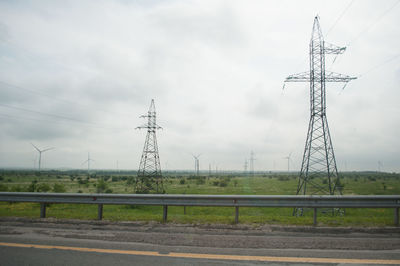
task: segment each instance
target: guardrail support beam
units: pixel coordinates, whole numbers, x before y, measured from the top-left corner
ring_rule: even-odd
[[[40,218],[45,218],[46,216],[46,203],[40,203]]]
[[[313,225],[316,226],[317,224],[317,208],[314,208],[313,211]]]
[[[165,205],[163,207],[163,223],[166,223],[167,221],[168,207],[169,206]]]
[[[238,224],[239,222],[239,206],[236,206],[235,209],[235,224]]]
[[[395,208],[394,213],[395,218],[394,216],[394,222],[395,226],[399,226],[399,208],[397,208],[399,207]]]
[[[102,220],[103,216],[103,204],[98,204],[98,220]]]

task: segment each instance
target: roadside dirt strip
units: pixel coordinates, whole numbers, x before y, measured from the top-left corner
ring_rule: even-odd
[[[400,264],[400,228],[396,227],[384,228],[338,228],[256,225],[212,225],[162,224],[158,223],[94,221],[72,220],[13,218],[0,218],[0,246],[43,249],[57,249],[88,252],[95,252],[155,256],[242,260],[296,262],[367,264]],[[74,240],[80,240],[81,246],[76,246]]]

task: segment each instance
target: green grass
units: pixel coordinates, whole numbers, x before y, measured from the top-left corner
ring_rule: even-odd
[[[293,195],[297,187],[296,175],[270,174],[265,174],[253,177],[238,176],[234,177],[214,177],[206,178],[204,183],[198,181],[198,179],[187,176],[166,178],[165,184],[167,194],[201,194],[266,195]],[[10,191],[15,186],[26,188],[31,184],[33,180],[37,180],[37,184],[46,183],[52,187],[54,183],[64,184],[67,192],[95,193],[98,179],[102,175],[98,173],[97,178],[90,178],[88,184],[79,184],[77,178],[86,179],[86,174],[75,174],[72,182],[70,174],[57,173],[53,174],[45,174],[38,176],[28,173],[24,174],[16,172],[0,175],[0,186]],[[396,174],[372,173],[343,173],[344,194],[351,195],[400,195],[400,175]],[[318,213],[318,224],[329,226],[393,226],[394,209],[352,209],[345,209],[345,215],[334,216]],[[292,216],[293,208],[278,208],[244,207],[239,209],[239,223],[254,224],[306,225],[313,225],[313,215],[312,211],[307,212],[301,217]],[[235,208],[229,207],[186,207],[186,215],[183,207],[169,206],[168,211],[168,222],[206,224],[210,223],[233,224]],[[105,205],[103,211],[104,219],[114,221],[155,221],[162,222],[162,206],[143,206]],[[97,205],[71,204],[51,204],[47,209],[46,217],[93,220],[97,218]],[[8,203],[0,202],[0,216],[30,217],[37,218],[40,212],[40,205],[36,203]],[[110,177],[107,182],[108,188],[112,189],[113,193],[133,193],[133,187],[128,185],[125,179],[112,182]],[[217,184],[223,180],[227,180],[227,186],[221,186]],[[180,183],[181,178],[185,178],[185,184]]]

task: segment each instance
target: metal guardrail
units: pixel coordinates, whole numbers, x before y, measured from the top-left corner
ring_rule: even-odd
[[[104,204],[108,205],[112,204],[123,205],[154,205],[163,206],[163,221],[167,222],[167,214],[168,206],[202,206],[225,207],[235,207],[235,222],[238,223],[239,219],[239,207],[280,207],[303,208],[314,208],[314,223],[316,226],[317,220],[317,208],[394,208],[394,222],[397,227],[399,222],[400,195],[370,195],[366,196],[362,195],[352,196],[311,196],[307,195],[303,196],[273,195],[269,196],[261,195],[198,195],[164,194],[94,194],[72,193],[37,193],[15,192],[0,192],[0,201],[7,202],[32,202],[41,203],[41,216],[43,219],[46,215],[46,203],[92,204],[98,204],[98,219],[102,219],[103,209]]]

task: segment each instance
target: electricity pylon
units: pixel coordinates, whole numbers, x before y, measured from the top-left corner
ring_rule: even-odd
[[[41,159],[42,153],[43,153],[50,150],[54,149],[53,147],[41,150],[32,143],[31,144],[39,153],[38,169],[39,174],[41,170]]]
[[[139,168],[137,176],[135,183],[135,193],[164,193],[163,183],[163,179],[162,175],[156,136],[156,130],[161,129],[161,127],[157,125],[156,120],[156,113],[154,101],[152,98],[150,107],[146,115],[142,115],[141,118],[147,118],[147,123],[142,126],[136,128],[139,129],[147,129],[147,133],[144,146]]]
[[[357,78],[324,70],[325,69],[325,54],[332,54],[336,55],[341,54],[345,51],[346,47],[339,47],[325,42],[321,30],[318,17],[315,16],[309,50],[310,62],[310,71],[288,76],[284,82],[310,82],[310,116],[309,125],[298,183],[296,195],[328,195],[341,194],[340,179],[338,173],[334,151],[329,131],[326,115],[326,82],[342,82],[346,83]],[[302,215],[303,209],[295,209],[294,214]]]

